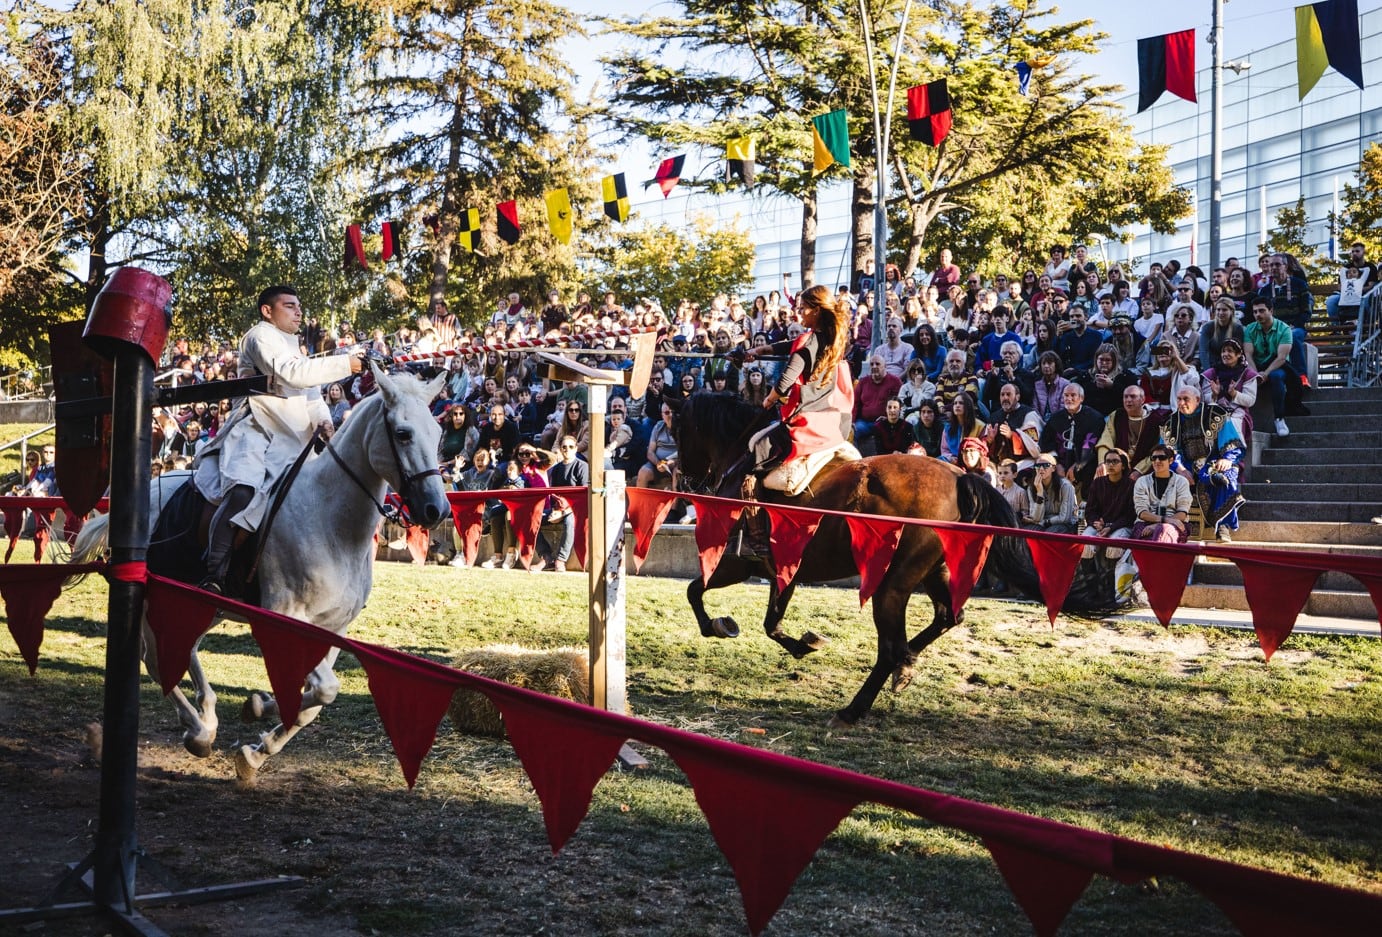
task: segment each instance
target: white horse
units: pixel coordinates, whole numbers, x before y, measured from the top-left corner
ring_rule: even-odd
[[[261,607],[342,634],[363,608],[371,591],[376,532],[387,485],[400,494],[413,522],[432,528],[451,513],[437,464],[440,429],[428,406],[445,384],[444,374],[428,383],[405,373],[391,376],[372,366],[379,390],[355,408],[322,454],[308,460],[285,494],[280,509],[268,529],[257,570]],[[277,725],[256,744],[242,746],[236,754],[237,775],[250,782],[261,766],[336,697],[341,683],[332,671],[339,652],[334,646],[306,679],[300,712],[293,726]],[[204,674],[194,646],[187,675],[195,688],[195,706],[178,687],[170,695],[183,726],[185,747],[200,758],[210,755],[217,731],[216,696]],[[88,523],[76,541],[72,562],[88,562],[104,554],[109,520],[104,515]],[[192,473],[155,478],[151,498],[151,530],[164,505]],[[150,676],[158,682],[156,647],[145,620],[143,658]],[[253,712],[276,717],[277,707],[271,698],[256,693]]]

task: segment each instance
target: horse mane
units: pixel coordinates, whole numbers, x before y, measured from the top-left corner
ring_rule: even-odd
[[[681,417],[700,438],[719,440],[730,443],[738,439],[753,419],[758,409],[736,392],[698,391],[684,399],[681,409]]]

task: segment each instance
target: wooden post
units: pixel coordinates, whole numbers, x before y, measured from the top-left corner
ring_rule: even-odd
[[[604,418],[607,411],[608,387],[588,382],[588,393],[590,481],[587,563],[589,609],[589,657],[591,704],[600,709],[609,709],[606,587],[608,580],[606,565],[607,538],[606,523],[607,504],[605,495],[606,475],[604,468],[605,450]],[[617,695],[623,696],[622,687],[617,689]]]

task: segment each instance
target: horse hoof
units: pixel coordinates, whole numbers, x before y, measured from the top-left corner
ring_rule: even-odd
[[[913,667],[909,665],[900,665],[893,671],[892,684],[892,692],[900,692],[910,685],[913,679],[914,673]]]
[[[723,616],[712,619],[711,624],[715,636],[722,638],[737,638],[740,633],[739,627],[734,619],[729,616]]]
[[[252,723],[272,718],[276,720],[278,713],[277,703],[272,696],[261,691],[253,691],[243,704],[241,716],[244,723]]]
[[[235,764],[237,779],[243,784],[253,784],[257,777],[258,770],[267,759],[266,755],[251,745],[242,745],[235,755]]]
[[[825,637],[808,630],[800,637],[800,642],[812,651],[817,651],[829,644],[829,639]]]
[[[207,758],[212,754],[214,739],[214,734],[208,733],[196,735],[189,731],[184,733],[183,742],[186,751],[199,758]]]

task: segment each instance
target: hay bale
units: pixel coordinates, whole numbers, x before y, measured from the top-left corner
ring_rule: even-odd
[[[589,702],[588,656],[585,648],[563,648],[552,650],[533,650],[514,645],[492,645],[461,654],[451,662],[455,668],[517,687],[564,699],[585,703]],[[501,713],[483,693],[462,687],[455,692],[448,711],[453,726],[462,733],[487,735],[502,738],[505,734]]]

